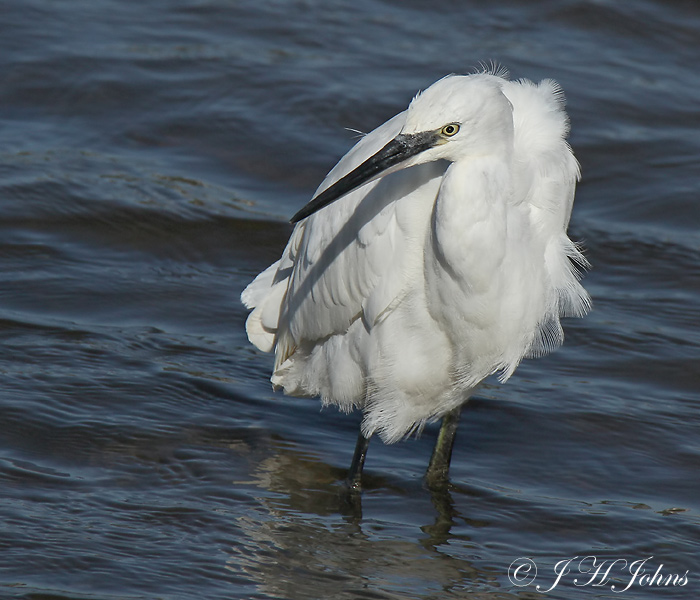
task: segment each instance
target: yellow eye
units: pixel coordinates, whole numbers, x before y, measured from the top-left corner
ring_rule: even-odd
[[[441,134],[445,136],[450,137],[454,136],[459,131],[460,127],[458,123],[453,123],[444,126],[441,130]]]

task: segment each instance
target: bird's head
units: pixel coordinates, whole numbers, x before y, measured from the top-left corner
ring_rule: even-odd
[[[512,106],[501,90],[502,79],[496,75],[478,74],[469,76],[447,76],[417,95],[407,109],[405,123],[400,133],[376,153],[314,198],[290,219],[292,223],[296,223],[364,184],[398,170],[424,163],[443,159],[452,162],[472,156],[481,156],[502,150],[512,145],[513,128]]]
[[[432,146],[420,153],[419,163],[440,159],[454,161],[476,155],[484,155],[501,149],[512,144],[513,121],[511,104],[502,91],[503,78],[488,74],[478,74],[467,76],[448,76],[436,82],[413,99],[406,112],[406,121],[400,134],[406,136],[431,136]]]

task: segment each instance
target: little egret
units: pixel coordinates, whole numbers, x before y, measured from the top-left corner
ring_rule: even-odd
[[[496,372],[504,383],[524,358],[544,355],[563,343],[560,316],[582,316],[589,310],[590,298],[578,281],[587,261],[566,234],[580,170],[566,139],[569,130],[562,91],[554,81],[509,81],[505,72],[488,71],[465,76],[447,75],[414,97],[408,108],[362,138],[336,165],[321,184],[312,200],[291,219],[295,226],[281,258],[257,276],[242,294],[242,302],[252,310],[245,325],[250,341],[262,351],[275,352],[272,386],[294,396],[316,396],[346,412],[360,408],[364,415],[348,482],[357,490],[370,437],[375,433],[390,444],[422,429],[426,423],[444,418],[427,472],[429,486],[446,481],[460,409],[481,381]]]

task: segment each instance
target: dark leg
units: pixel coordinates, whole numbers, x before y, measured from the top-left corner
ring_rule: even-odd
[[[461,405],[446,414],[443,418],[442,422],[426,475],[426,482],[430,488],[437,488],[446,486],[448,479],[449,467],[461,410]]]
[[[355,451],[349,473],[346,481],[350,489],[358,491],[361,489],[361,482],[362,472],[369,444],[371,438],[367,438],[360,432],[357,441]]]

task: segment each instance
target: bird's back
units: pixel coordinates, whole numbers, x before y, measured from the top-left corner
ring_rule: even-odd
[[[529,208],[530,221],[533,232],[546,242],[544,249],[544,263],[547,275],[547,305],[536,335],[525,356],[541,356],[561,345],[564,336],[558,319],[562,316],[582,316],[590,310],[590,297],[579,282],[582,271],[590,265],[576,244],[568,238],[567,229],[573,206],[576,182],[580,175],[579,166],[566,140],[569,132],[569,120],[564,108],[564,95],[557,83],[551,80],[545,80],[536,85],[528,81],[505,82],[504,92],[513,105],[514,132],[514,148],[522,189],[530,189],[525,198]]]

